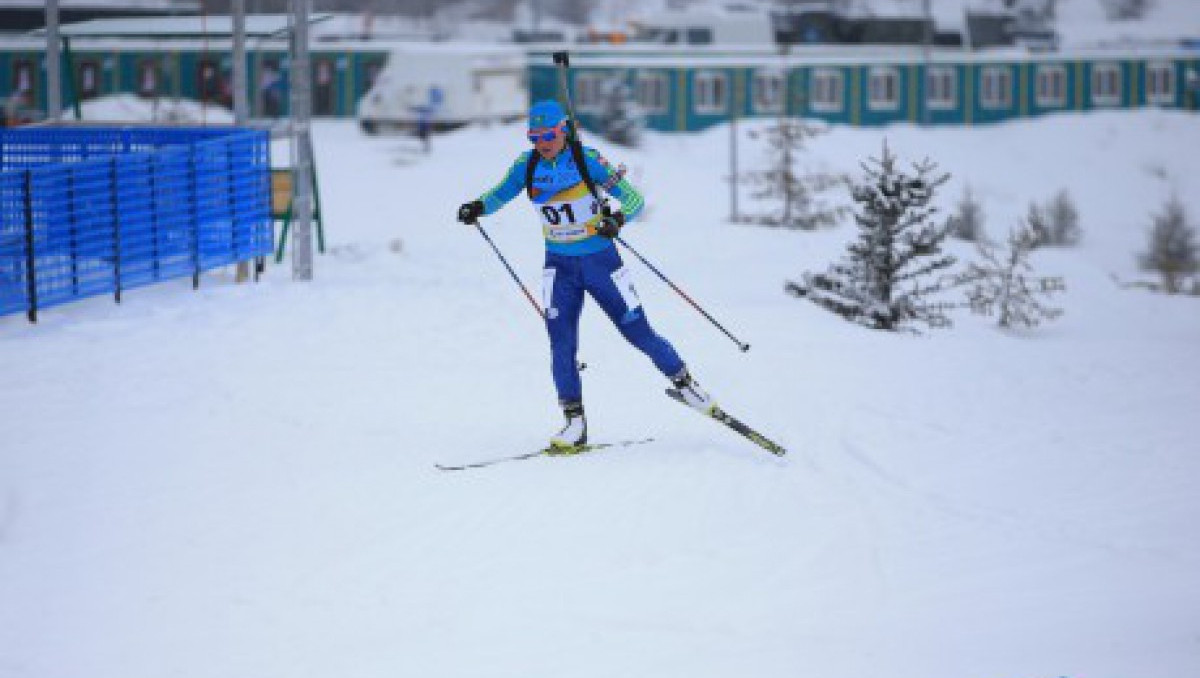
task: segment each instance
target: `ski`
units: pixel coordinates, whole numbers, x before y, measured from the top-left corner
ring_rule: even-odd
[[[786,449],[772,441],[718,407],[714,407],[712,412],[705,412],[692,407],[688,404],[679,391],[673,388],[668,388],[665,393],[676,401],[694,410],[719,422],[766,450],[778,456],[786,455]]]
[[[654,438],[645,438],[599,443],[594,443],[568,448],[561,448],[550,446],[529,452],[457,465],[435,464],[436,468],[445,471],[454,471],[486,467],[503,463],[530,459],[542,456],[556,457],[577,455],[605,449],[627,447],[652,442]]]

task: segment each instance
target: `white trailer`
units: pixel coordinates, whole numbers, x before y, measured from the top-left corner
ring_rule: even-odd
[[[425,122],[430,132],[452,129],[475,122],[506,122],[521,118],[527,112],[528,98],[525,52],[517,48],[503,45],[481,46],[461,44],[411,44],[393,49],[385,66],[371,88],[358,103],[357,114],[361,127],[368,133],[389,132],[413,133]]]

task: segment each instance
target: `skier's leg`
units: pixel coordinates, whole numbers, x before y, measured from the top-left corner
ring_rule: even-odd
[[[550,340],[552,373],[560,403],[565,407],[570,404],[582,402],[582,386],[577,363],[578,335],[578,325],[584,299],[584,290],[578,262],[574,258],[547,253],[543,277],[542,299],[546,315],[546,325]]]
[[[649,357],[662,374],[672,379],[685,371],[684,362],[670,343],[652,329],[627,271],[614,247],[585,257],[584,280],[588,291],[627,340]]]

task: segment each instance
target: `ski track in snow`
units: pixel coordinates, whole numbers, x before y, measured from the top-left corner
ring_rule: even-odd
[[[920,509],[931,510],[949,518],[987,528],[998,529],[1016,536],[1027,535],[1055,544],[1066,543],[1101,551],[1109,555],[1154,560],[1162,559],[1172,561],[1179,565],[1193,567],[1200,565],[1191,557],[1160,549],[1121,544],[1089,535],[1085,526],[1055,519],[1046,514],[1024,515],[1017,511],[974,504],[968,500],[956,499],[938,492],[916,487],[876,463],[868,454],[849,441],[843,441],[842,449],[850,459],[860,464],[874,482],[875,489],[881,489],[899,500],[885,503],[890,510],[898,503],[913,503]]]

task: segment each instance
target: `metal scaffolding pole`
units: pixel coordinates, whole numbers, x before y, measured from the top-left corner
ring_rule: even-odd
[[[234,123],[239,126],[247,124],[248,120],[247,62],[246,57],[246,31],[245,10],[246,0],[232,0],[231,8],[232,18],[232,84]],[[249,261],[239,261],[236,267],[235,280],[240,283],[249,279]]]
[[[246,124],[249,118],[247,76],[246,41],[246,22],[245,18],[246,0],[233,0],[231,5],[233,30],[232,68],[233,108],[235,124],[240,125]]]
[[[62,109],[62,94],[61,43],[59,27],[59,0],[46,0],[45,16],[46,24],[46,38],[45,61],[47,76],[47,119],[51,121],[57,121],[61,119]]]
[[[917,89],[920,94],[920,104],[921,116],[920,125],[930,125],[929,93],[929,86],[931,71],[931,47],[933,27],[933,19],[931,9],[931,0],[923,0],[924,27],[923,32],[923,50],[924,80]]]
[[[293,258],[293,280],[310,281],[313,276],[312,206],[312,150],[310,122],[311,112],[311,80],[309,58],[309,36],[310,0],[292,0],[294,19],[290,76],[291,96],[291,116],[296,154],[296,161],[293,182],[294,199]]]

